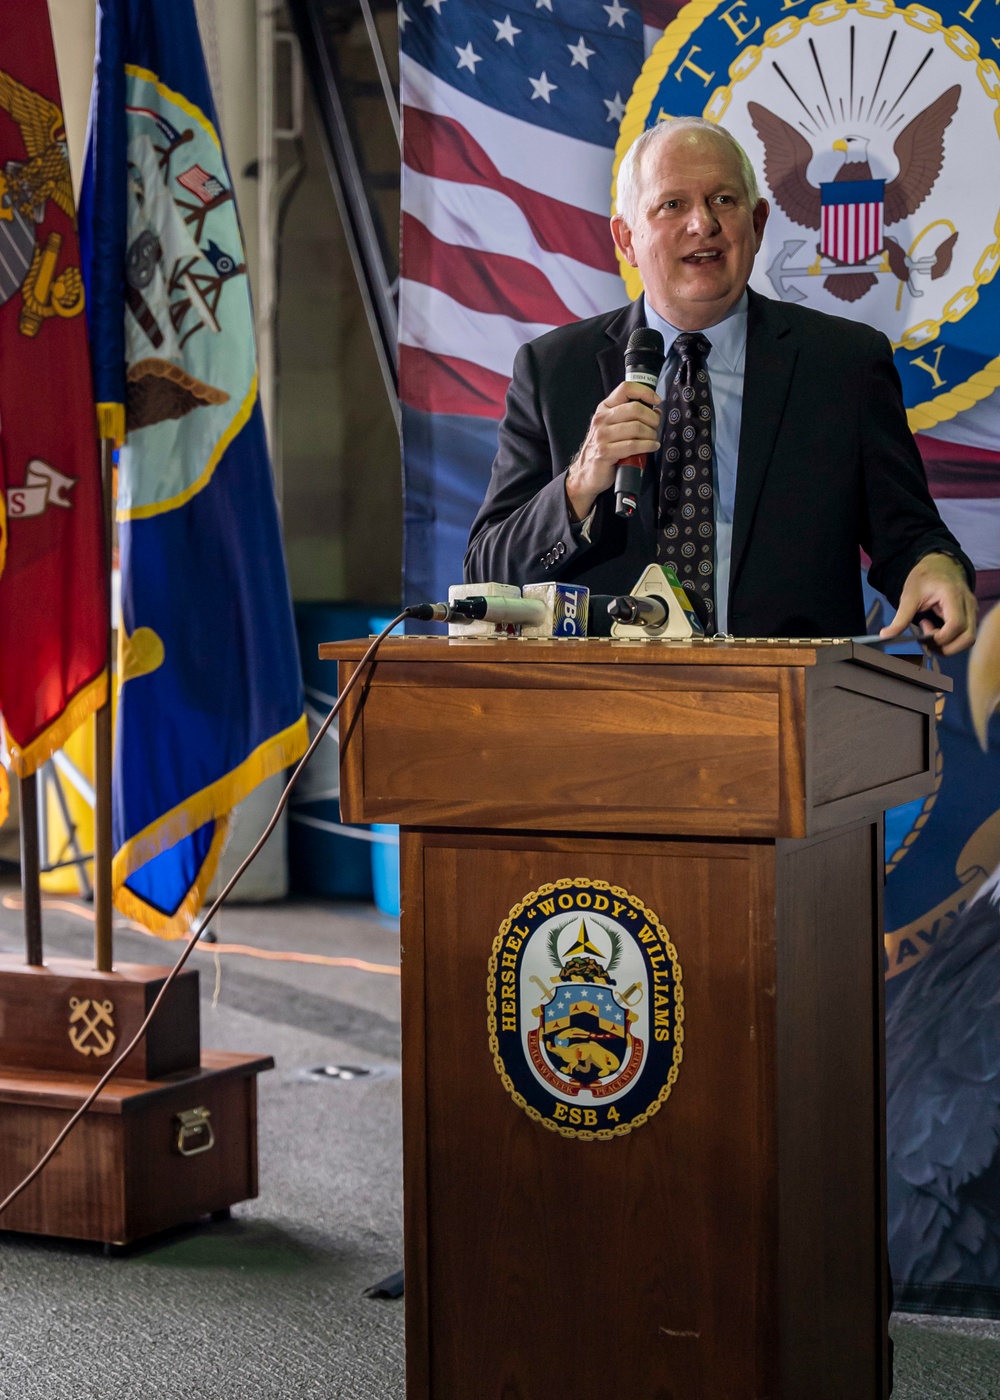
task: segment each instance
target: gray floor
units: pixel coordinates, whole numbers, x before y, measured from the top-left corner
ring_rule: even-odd
[[[121,1258],[105,1258],[99,1249],[0,1233],[0,1396],[7,1400],[61,1400],[85,1396],[155,1400],[282,1400],[286,1397],[403,1400],[403,1303],[368,1300],[362,1291],[402,1265],[398,1016],[398,976],[222,955],[218,1003],[214,1008],[215,958],[198,953],[204,999],[202,1033],[206,1047],[273,1053],[277,1068],[260,1079],[260,1198],[237,1208],[232,1221],[178,1234]],[[398,965],[398,929],[367,906],[295,905],[225,910],[219,932],[220,941]],[[45,910],[46,950],[88,956],[91,925],[73,914]],[[122,929],[116,935],[116,955],[124,961],[171,962],[180,948]],[[380,1067],[385,1077],[320,1083],[299,1078],[301,1070],[327,1063]],[[18,948],[21,916],[0,906],[0,947]]]
[[[97,1249],[0,1233],[0,1399],[5,1400],[106,1400],[281,1400],[290,1396],[323,1400],[404,1400],[402,1303],[368,1300],[362,1291],[401,1264],[398,977],[363,971],[208,952],[196,954],[203,979],[203,1042],[210,1047],[273,1053],[278,1067],[260,1081],[261,1196],[236,1210],[232,1221],[175,1234],[120,1258],[107,1258]],[[1000,1322],[897,1316],[897,1400],[1000,1400]],[[218,931],[220,941],[276,951],[351,957],[398,967],[396,925],[367,906],[296,904],[226,909]],[[46,948],[52,953],[88,956],[91,936],[87,905],[77,911],[46,909]],[[115,936],[119,960],[169,962],[179,949],[122,927]],[[301,1072],[325,1063],[361,1065],[380,1073],[350,1082],[311,1082]],[[20,912],[0,904],[0,948],[20,948]],[[0,880],[0,901],[18,899],[17,884]]]

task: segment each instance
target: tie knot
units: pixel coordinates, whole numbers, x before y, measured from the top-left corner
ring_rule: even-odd
[[[697,365],[703,364],[711,351],[711,345],[707,338],[700,332],[679,333],[674,342],[674,348],[682,361],[690,361]]]

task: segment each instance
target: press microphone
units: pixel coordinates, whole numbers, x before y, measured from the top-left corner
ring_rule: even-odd
[[[688,591],[682,586],[673,565],[648,565],[629,593],[609,599],[606,606],[611,623],[611,636],[620,640],[680,640],[705,634]]]
[[[518,628],[525,624],[544,624],[546,610],[543,602],[515,597],[488,597],[479,594],[446,602],[428,602],[412,605],[406,609],[406,616],[418,621],[432,622],[445,622],[456,626],[459,631],[472,632],[474,623],[490,624],[474,630],[480,635],[516,635]]]
[[[638,383],[655,390],[665,359],[663,338],[659,331],[644,327],[634,330],[629,339],[625,353],[626,383]],[[636,454],[620,460],[615,477],[616,515],[628,519],[637,509],[643,471],[649,454]]]
[[[451,614],[451,605],[445,602],[425,602],[407,607],[405,611],[406,616],[414,620],[428,622],[447,622]]]
[[[477,595],[448,602],[425,602],[409,606],[406,610],[406,616],[418,621],[457,624],[461,627],[476,622],[489,622],[499,634],[510,628],[509,635],[514,635],[514,629],[526,621],[539,623],[544,620],[545,604],[530,601],[527,607],[523,598],[495,598]],[[493,627],[479,629],[483,635],[493,631]]]
[[[514,585],[491,583],[454,585],[449,588],[448,617],[449,631],[452,636],[522,637],[528,639],[578,639],[587,637],[590,591],[583,585],[551,581],[525,585],[523,590]]]
[[[608,604],[607,611],[610,617],[615,621],[627,624],[655,628],[663,627],[669,617],[669,608],[666,600],[654,593],[641,597],[624,595],[612,598]]]
[[[452,615],[449,620],[460,623],[464,621],[485,621],[491,623],[522,625],[541,625],[545,619],[545,605],[542,600],[522,597],[508,598],[476,595],[454,600],[451,604]]]

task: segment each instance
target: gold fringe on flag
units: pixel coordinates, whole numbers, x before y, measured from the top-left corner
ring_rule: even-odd
[[[229,832],[230,818],[229,814],[216,818],[216,827],[209,850],[194,882],[178,909],[170,916],[143,900],[124,884],[114,891],[114,905],[120,912],[160,937],[170,940],[187,936],[194,918],[205,902],[208,889],[214,879]]]
[[[258,785],[302,756],[308,744],[307,722],[304,714],[292,725],[262,743],[235,769],[180,803],[133,837],[115,854],[112,864],[113,901],[118,909],[162,937],[175,938],[184,935],[203,900],[220,858],[229,814]],[[212,846],[194,885],[176,912],[169,916],[151,907],[125,885],[130,874],[214,818],[217,824]]]
[[[19,777],[29,776],[36,771],[58,750],[62,748],[71,735],[94,712],[107,702],[107,673],[104,669],[96,679],[86,685],[71,698],[57,718],[22,750],[5,726],[4,730],[12,771]]]

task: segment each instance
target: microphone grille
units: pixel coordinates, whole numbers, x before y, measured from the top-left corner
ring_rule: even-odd
[[[665,359],[664,342],[661,333],[654,329],[642,327],[634,330],[629,339],[625,355],[626,371],[631,374],[640,373],[654,377],[659,375]]]
[[[657,353],[662,356],[664,355],[664,341],[661,333],[654,329],[645,327],[641,327],[633,331],[629,338],[626,353]]]

